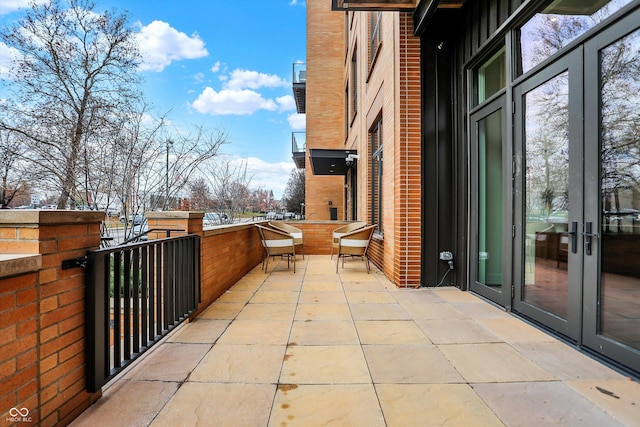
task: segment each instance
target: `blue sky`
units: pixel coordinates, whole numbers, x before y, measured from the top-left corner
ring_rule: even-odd
[[[227,129],[231,143],[223,147],[223,151],[236,161],[246,161],[249,173],[253,175],[252,186],[271,189],[278,199],[284,190],[291,170],[295,167],[291,159],[291,131],[304,131],[304,116],[296,114],[291,85],[293,62],[305,62],[305,1],[299,0],[97,0],[97,8],[126,10],[137,29],[145,60],[140,72],[144,76],[146,97],[158,113],[169,111],[170,122],[178,128],[193,125]],[[25,7],[29,0],[0,0],[0,26],[17,16],[20,7]],[[7,48],[0,43],[0,66],[8,54]]]

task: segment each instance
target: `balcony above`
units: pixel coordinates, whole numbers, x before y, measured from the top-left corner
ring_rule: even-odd
[[[306,63],[293,63],[293,75],[292,82],[293,90],[297,111],[300,115],[306,113]]]
[[[298,169],[305,169],[306,144],[306,132],[292,132],[292,157]]]

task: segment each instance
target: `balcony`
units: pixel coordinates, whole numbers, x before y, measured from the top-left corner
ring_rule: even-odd
[[[305,236],[304,260],[298,257],[295,275],[284,260],[271,261],[268,275],[259,267],[264,249],[254,225],[247,223],[202,229],[203,212],[146,212],[151,226],[199,235],[199,306],[185,323],[172,323],[163,336],[136,359],[129,358],[120,371],[96,392],[88,388],[87,361],[101,353],[106,358],[119,353],[111,339],[119,336],[124,347],[136,347],[136,336],[150,328],[136,321],[138,314],[157,313],[156,321],[165,310],[131,310],[126,298],[152,301],[151,284],[130,268],[142,261],[142,271],[159,272],[162,294],[174,295],[171,268],[184,259],[184,250],[167,249],[167,265],[163,259],[152,269],[150,259],[133,247],[134,254],[123,256],[124,274],[103,274],[115,283],[123,277],[131,277],[135,288],[124,286],[122,322],[105,321],[101,330],[114,349],[99,353],[87,347],[95,321],[87,304],[87,287],[96,288],[95,280],[84,281],[96,269],[95,248],[99,246],[101,213],[50,211],[0,211],[1,230],[10,249],[18,248],[34,254],[5,254],[0,261],[0,296],[5,303],[3,311],[5,339],[1,362],[13,368],[0,379],[5,417],[10,424],[67,425],[292,425],[423,425],[426,419],[431,424],[494,425],[635,425],[640,417],[640,384],[503,310],[456,288],[397,289],[379,270],[368,274],[361,260],[349,260],[336,272],[336,261],[329,256],[332,229],[345,223],[340,221],[297,221]],[[157,243],[171,245],[181,238],[161,238]],[[41,231],[35,240],[32,229]]]
[[[293,75],[292,82],[293,90],[297,111],[300,115],[306,113],[306,63],[293,63]]]
[[[306,144],[306,132],[292,132],[292,157],[297,168],[300,169],[305,169]]]
[[[168,338],[103,390],[103,396],[70,425],[75,426],[116,425],[240,425],[266,426],[291,425],[365,425],[369,426],[436,425],[635,425],[640,417],[640,385],[521,320],[467,292],[452,288],[396,289],[378,270],[368,275],[361,260],[350,260],[335,274],[335,260],[326,255],[306,255],[304,261],[299,257],[295,275],[282,259],[266,275],[258,265],[192,321],[175,329]]]

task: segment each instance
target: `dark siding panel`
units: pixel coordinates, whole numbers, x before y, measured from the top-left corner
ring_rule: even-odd
[[[464,39],[459,46],[463,49],[465,62],[472,58],[478,51],[481,46],[494,35],[497,30],[526,0],[476,0],[469,2],[464,10],[465,18],[464,17],[465,27],[459,29],[464,35]]]

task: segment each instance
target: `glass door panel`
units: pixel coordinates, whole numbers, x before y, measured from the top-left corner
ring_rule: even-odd
[[[478,122],[478,220],[477,259],[476,282],[490,287],[501,293],[502,281],[502,236],[503,220],[502,215],[503,207],[502,186],[503,182],[502,171],[503,164],[502,159],[502,110],[498,110]]]
[[[585,158],[587,175],[585,180],[586,194],[594,194],[585,204],[585,264],[584,275],[585,297],[585,325],[582,342],[592,349],[640,372],[640,70],[638,66],[640,47],[640,11],[636,11],[616,27],[606,31],[585,45],[585,69],[599,70],[587,76],[586,85],[595,89],[586,93],[585,108],[586,144],[588,148]]]
[[[583,209],[583,152],[582,104],[583,100],[582,51],[579,47],[514,87],[514,161],[516,168],[514,179],[514,211],[516,228],[514,250],[514,288],[513,309],[542,323],[571,339],[578,341],[581,327],[581,302],[582,254],[577,250],[580,240],[578,229],[582,223]]]
[[[503,95],[487,104],[471,115],[472,139],[471,159],[475,172],[474,176],[471,205],[475,220],[471,227],[474,238],[471,248],[471,257],[473,261],[470,272],[471,282],[470,289],[505,307],[509,305],[510,292],[502,292],[505,285],[510,286],[510,263],[509,246],[511,233],[505,231],[511,228],[511,182],[510,169],[511,163],[503,160],[511,157],[510,147],[506,146],[506,127],[504,123],[505,107],[505,96]]]
[[[569,237],[568,233],[569,183],[569,127],[568,118],[569,104],[567,70],[528,92],[524,96],[524,179],[525,233],[524,301],[563,319],[567,319],[568,295],[568,262]]]
[[[602,214],[600,232],[602,239],[601,251],[600,318],[599,327],[601,334],[640,351],[640,131],[640,70],[637,63],[640,46],[640,30],[635,32],[603,49],[600,56],[601,84],[600,92],[601,118],[600,135],[601,147],[600,192],[602,199]]]

